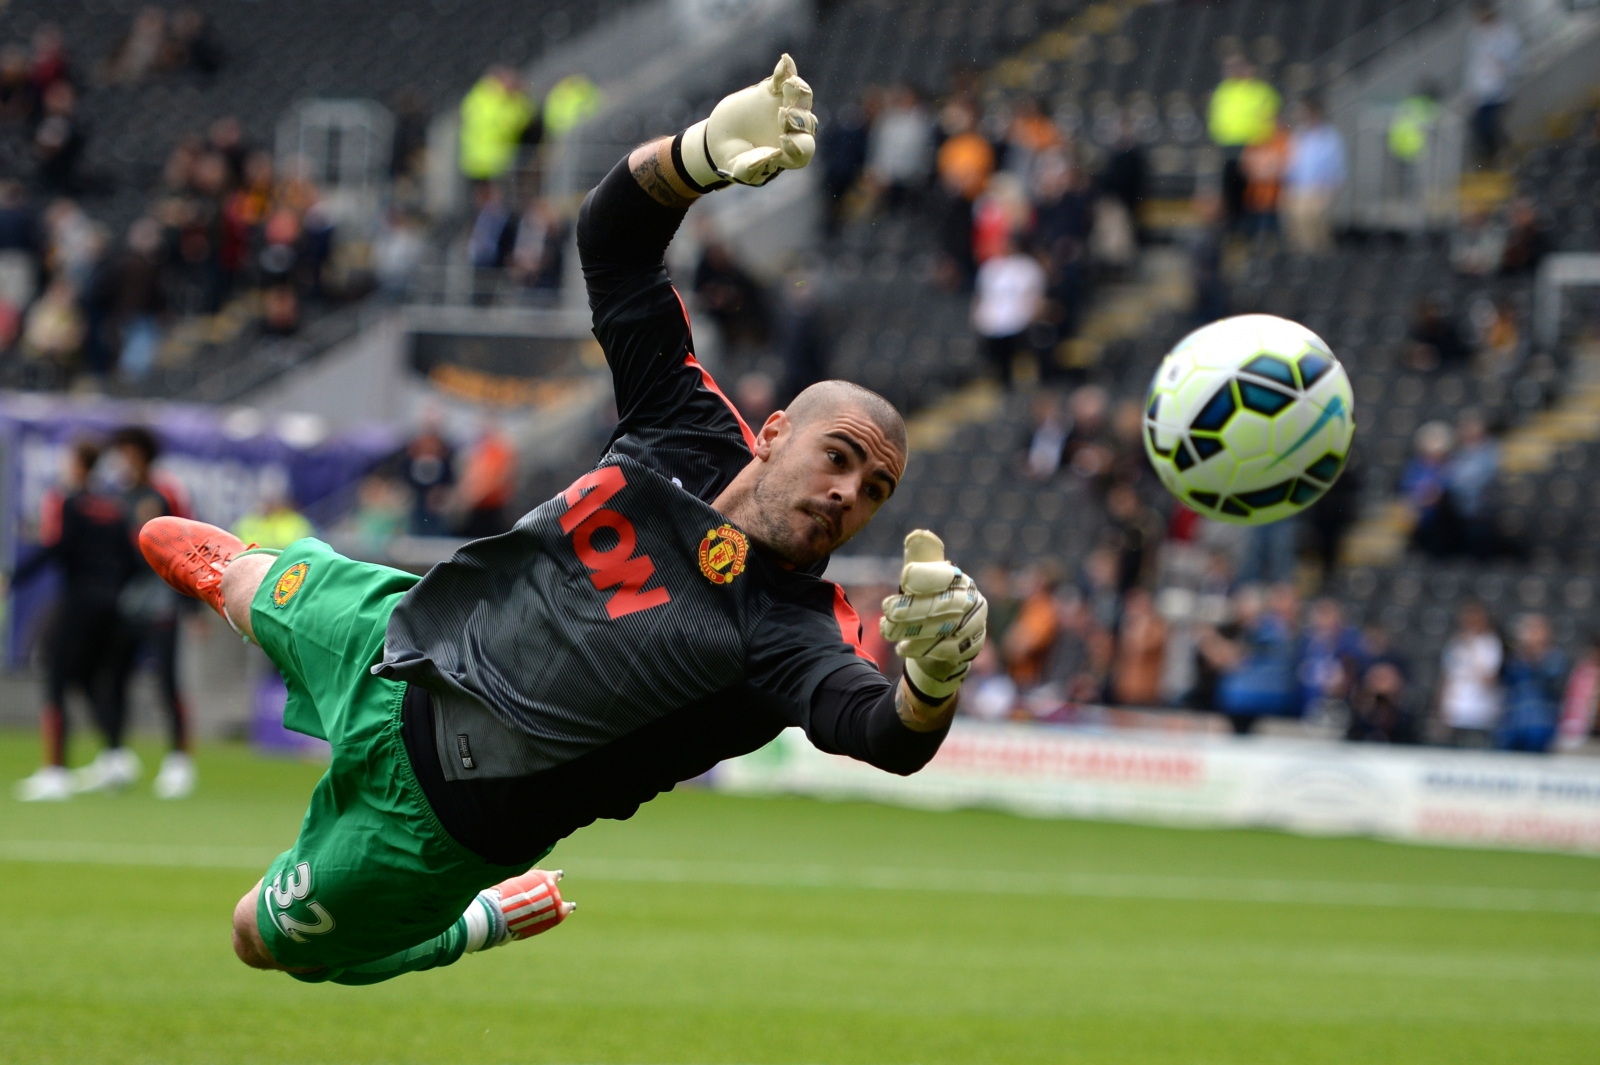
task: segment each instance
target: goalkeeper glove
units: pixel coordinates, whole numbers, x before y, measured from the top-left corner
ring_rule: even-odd
[[[798,77],[793,59],[786,52],[780,59],[771,77],[721,99],[708,118],[692,125],[681,135],[681,167],[703,192],[735,183],[758,186],[769,183],[781,170],[804,168],[814,155],[817,123],[811,110],[812,92],[808,84]]]
[[[906,675],[915,692],[938,704],[956,692],[984,644],[986,635],[987,602],[968,575],[944,559],[943,541],[928,530],[915,530],[906,536],[899,594],[884,599],[880,630],[885,639],[895,643],[896,653],[906,660]]]

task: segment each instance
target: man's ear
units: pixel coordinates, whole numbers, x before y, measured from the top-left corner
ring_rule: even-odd
[[[756,457],[764,462],[770,459],[776,442],[791,432],[792,424],[784,411],[780,410],[771,414],[756,435],[753,450]]]

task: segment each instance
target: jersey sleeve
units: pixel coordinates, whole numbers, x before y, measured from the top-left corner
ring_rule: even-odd
[[[665,271],[664,253],[686,212],[657,203],[635,181],[624,158],[586,198],[579,215],[577,241],[594,322],[594,331],[612,371],[619,423],[611,445],[653,466],[649,452],[660,450],[695,452],[710,458],[719,475],[690,491],[719,491],[749,456],[755,438],[736,410],[695,356],[687,310]]]
[[[918,771],[937,751],[947,730],[923,734],[904,727],[894,706],[896,682],[882,674],[850,641],[860,639],[838,612],[828,614],[798,603],[781,602],[768,612],[750,642],[746,681],[765,694],[789,723],[803,729],[813,744],[824,752],[849,756],[890,772],[904,775]]]

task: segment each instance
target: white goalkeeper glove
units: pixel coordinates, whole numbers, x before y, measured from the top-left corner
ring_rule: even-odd
[[[688,176],[705,190],[720,188],[731,182],[759,186],[770,182],[781,170],[805,167],[815,152],[816,119],[811,110],[812,90],[797,74],[794,61],[786,52],[780,59],[771,77],[721,99],[708,118],[692,125],[684,132],[681,144],[681,163]]]
[[[906,675],[915,691],[940,704],[957,691],[986,639],[987,602],[969,577],[944,558],[944,545],[937,536],[926,530],[914,530],[906,536],[899,594],[884,599],[880,630],[885,639],[894,643],[897,654],[906,660]]]

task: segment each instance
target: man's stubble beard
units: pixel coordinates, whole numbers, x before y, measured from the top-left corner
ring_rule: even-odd
[[[796,500],[788,490],[792,481],[780,465],[756,482],[751,491],[751,513],[747,530],[757,543],[794,565],[810,565],[827,557],[839,545],[832,543],[831,534],[820,552],[815,550],[809,537],[796,537],[793,522],[794,514],[802,512],[794,505]],[[833,515],[836,521],[842,522],[842,515]]]

